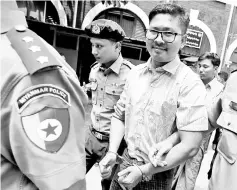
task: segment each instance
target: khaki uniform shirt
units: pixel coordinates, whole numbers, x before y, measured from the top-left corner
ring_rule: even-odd
[[[71,190],[77,189],[83,190],[86,188],[85,179],[86,166],[85,159],[85,107],[87,103],[87,97],[80,87],[78,79],[74,71],[70,67],[53,48],[42,39],[22,25],[14,28],[8,27],[9,30],[2,31],[0,44],[1,80],[1,189],[8,190],[16,190],[20,189],[29,190],[39,189],[50,190],[70,189]],[[15,19],[15,24],[18,18],[24,19],[24,15],[14,10]]]
[[[114,113],[114,108],[124,88],[125,82],[129,72],[134,65],[127,61],[123,59],[121,54],[116,61],[107,69],[102,68],[100,62],[92,67],[89,78],[91,91],[92,91],[92,101],[93,107],[91,113],[92,124],[94,129],[101,132],[109,134],[110,133],[110,129],[112,113]]]

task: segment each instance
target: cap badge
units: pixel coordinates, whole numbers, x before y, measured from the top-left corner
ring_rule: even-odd
[[[100,34],[101,30],[99,26],[97,25],[93,25],[91,31],[92,29],[92,33],[96,34]]]

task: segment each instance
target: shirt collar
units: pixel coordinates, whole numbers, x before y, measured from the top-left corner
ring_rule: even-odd
[[[113,71],[114,73],[119,74],[121,66],[123,62],[123,58],[121,54],[120,54],[116,61],[109,67],[106,71],[109,69]]]
[[[209,83],[205,85],[206,89],[210,88],[211,89],[216,87],[214,86],[217,86],[219,82],[218,81],[215,76],[214,79],[209,82]]]
[[[161,67],[157,67],[155,70],[157,71],[155,72],[165,71],[172,74],[173,75],[175,74],[181,62],[178,55],[174,58],[176,59],[174,59]],[[147,68],[147,70],[153,70],[151,66],[151,59],[150,57],[146,64]]]

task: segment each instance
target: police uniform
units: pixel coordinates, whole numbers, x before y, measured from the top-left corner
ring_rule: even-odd
[[[217,121],[218,124],[223,128],[222,135],[218,144],[217,149],[218,153],[215,159],[213,166],[212,172],[212,176],[210,180],[209,187],[210,190],[237,190],[237,183],[236,179],[237,171],[237,116],[237,90],[236,86],[237,76],[237,72],[233,72],[230,76],[227,82],[223,93],[222,102],[222,111]]]
[[[100,161],[104,156],[108,149],[111,120],[112,114],[114,111],[114,107],[119,99],[121,93],[122,93],[128,73],[133,66],[130,62],[124,59],[120,53],[117,59],[109,68],[105,68],[102,64],[97,62],[92,65],[91,70],[89,77],[89,84],[92,94],[92,101],[93,107],[91,112],[91,116],[92,124],[89,131],[88,139],[86,144],[87,164],[87,170],[88,172],[95,162]],[[116,23],[110,20],[100,19],[93,22],[87,26],[85,30],[89,37],[93,37],[103,39],[108,39],[117,42],[122,41],[125,36],[123,29]],[[120,150],[122,151],[124,147],[122,146]]]
[[[53,190],[67,189],[71,190],[78,189],[82,190],[86,189],[85,180],[86,166],[85,161],[85,129],[84,125],[85,115],[85,107],[87,103],[87,97],[80,86],[78,79],[75,73],[54,49],[41,38],[27,28],[24,13],[18,11],[15,2],[9,1],[1,2],[1,40],[0,44],[1,54],[1,140],[1,188],[5,190],[13,190],[17,189],[32,190],[36,189]]]

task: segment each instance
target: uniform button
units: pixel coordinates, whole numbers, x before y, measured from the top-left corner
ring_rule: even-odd
[[[17,25],[16,24],[15,29],[20,32],[24,32],[26,30],[26,26],[22,25]]]
[[[100,89],[103,91],[103,88]]]
[[[102,107],[102,104],[100,104],[100,107]]]
[[[115,91],[111,91],[114,93],[115,93]]]
[[[229,121],[227,125],[230,126],[231,124]]]
[[[103,75],[106,77],[106,74]]]

